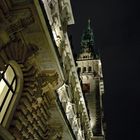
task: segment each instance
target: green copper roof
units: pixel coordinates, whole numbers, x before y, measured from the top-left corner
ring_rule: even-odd
[[[89,18],[88,23],[86,30],[85,29],[82,35],[81,42],[81,53],[84,52],[88,52],[86,51],[93,53],[91,54],[95,57],[93,58],[99,58],[99,54],[98,50],[95,46],[94,38],[93,31],[91,27],[91,23]]]
[[[84,48],[89,47],[94,45],[94,39],[93,32],[91,28],[90,20],[89,18],[87,28],[86,29],[83,33],[81,40],[81,46]]]

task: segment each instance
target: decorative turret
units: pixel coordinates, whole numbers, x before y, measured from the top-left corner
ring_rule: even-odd
[[[90,19],[89,18],[88,23],[86,30],[83,32],[81,40],[81,44],[80,44],[82,48],[81,48],[80,52],[80,56],[78,57],[81,57],[81,54],[84,53],[91,53],[90,57],[96,59],[100,58],[99,57],[98,51],[95,47],[94,37],[92,28],[91,27]]]

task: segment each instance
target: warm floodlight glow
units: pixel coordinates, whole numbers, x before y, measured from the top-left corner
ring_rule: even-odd
[[[6,84],[5,83],[3,79],[1,79],[0,84],[0,98],[1,100],[1,95],[4,89]]]
[[[55,31],[51,31],[53,32],[53,34],[55,41],[57,40],[57,36]]]
[[[14,92],[16,88],[16,79],[14,79],[15,75],[15,74],[11,66],[9,65],[6,70],[7,71],[3,72],[1,70],[0,74],[1,72],[0,88],[0,109],[1,107],[0,114],[0,123],[1,123],[4,117],[6,112],[11,100],[13,95],[14,95]],[[13,88],[12,90],[10,87],[10,86]]]
[[[95,124],[95,122],[96,122],[94,118],[93,118],[90,120],[91,128],[94,128]]]

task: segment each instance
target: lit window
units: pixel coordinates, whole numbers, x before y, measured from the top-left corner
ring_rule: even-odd
[[[0,79],[0,123],[2,123],[3,119],[4,118],[10,103],[15,92],[16,88],[16,76],[14,71],[12,67],[10,66],[12,65],[8,65],[5,71],[2,72],[1,70],[0,76],[1,74]]]

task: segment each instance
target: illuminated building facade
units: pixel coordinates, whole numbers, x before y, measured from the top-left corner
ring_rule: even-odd
[[[93,32],[91,28],[90,21],[89,19],[88,21],[88,25],[86,29],[83,33],[81,40],[81,50],[77,58],[77,62],[76,60],[77,66],[77,71],[79,75],[82,85],[83,92],[88,110],[90,121],[94,137],[95,140],[104,140],[105,138],[104,129],[103,104],[102,104],[104,92],[103,76],[102,71],[101,62],[98,51],[95,46]]]
[[[69,0],[2,0],[0,3],[0,139],[3,140],[93,140],[93,134],[89,119],[88,113],[83,95],[79,79],[77,73],[67,33],[67,26],[74,23],[70,2]],[[98,69],[100,66],[100,61],[96,60]]]

